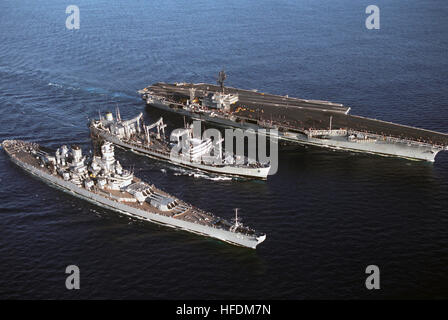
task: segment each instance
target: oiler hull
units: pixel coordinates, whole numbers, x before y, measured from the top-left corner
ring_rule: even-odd
[[[91,127],[91,132],[94,138],[97,137],[110,142],[118,146],[149,157],[152,158],[165,161],[175,165],[199,170],[221,175],[242,177],[266,180],[269,173],[270,167],[263,167],[255,168],[240,166],[223,165],[221,166],[209,165],[198,162],[187,161],[179,157],[171,156],[171,154],[167,152],[161,152],[141,145],[128,143],[107,132]]]

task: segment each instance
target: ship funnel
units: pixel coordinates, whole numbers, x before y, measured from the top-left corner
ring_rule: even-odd
[[[82,157],[82,149],[77,145],[72,145],[72,154],[74,162],[77,163],[81,161]]]
[[[113,121],[113,116],[112,112],[108,111],[106,114],[106,120],[109,121]]]
[[[195,98],[195,95],[196,89],[192,87],[192,88],[189,89],[190,97],[190,103],[192,103]]]

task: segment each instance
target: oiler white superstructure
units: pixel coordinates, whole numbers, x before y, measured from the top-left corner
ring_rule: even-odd
[[[265,240],[266,235],[257,233],[253,230],[237,222],[233,224],[210,213],[197,208],[158,189],[154,185],[139,179],[130,171],[123,168],[114,156],[114,146],[109,142],[105,142],[101,147],[101,155],[90,157],[83,156],[81,148],[77,146],[68,147],[63,146],[53,155],[37,144],[18,140],[4,140],[2,146],[13,162],[38,178],[62,190],[101,206],[141,219],[218,239],[232,244],[255,249],[257,245]]]
[[[193,135],[193,123],[185,128],[174,130],[171,134],[172,144],[165,137],[165,125],[162,118],[150,125],[144,125],[141,113],[130,120],[122,120],[117,107],[115,120],[111,112],[107,112],[104,118],[100,115],[100,120],[94,120],[90,122],[91,137],[95,140],[103,140],[111,142],[116,145],[150,157],[161,160],[180,166],[197,169],[215,174],[236,176],[263,179],[267,179],[271,167],[269,163],[261,163],[246,157],[223,151],[222,145],[223,139],[218,139],[214,141],[210,138],[198,138]]]

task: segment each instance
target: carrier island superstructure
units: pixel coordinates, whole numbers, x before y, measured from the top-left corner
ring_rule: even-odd
[[[160,82],[138,91],[148,105],[223,126],[247,129],[277,129],[279,139],[306,145],[314,145],[322,147],[406,158],[416,160],[424,160],[433,162],[439,151],[448,150],[448,134],[393,123],[349,114],[350,108],[340,104],[317,100],[307,100],[277,95],[261,93],[254,90],[246,90],[224,86],[225,72],[220,72],[217,85],[202,83],[195,84],[189,83],[178,83],[170,84]]]
[[[101,147],[101,155],[88,157],[83,155],[80,146],[74,145],[70,148],[65,145],[53,153],[38,144],[19,140],[4,140],[2,146],[13,162],[28,172],[49,184],[95,204],[136,218],[145,220],[171,227],[218,239],[232,244],[255,249],[257,245],[265,240],[266,235],[257,233],[241,223],[236,213],[235,222],[231,223],[210,213],[197,208],[157,188],[152,184],[135,177],[131,171],[124,169],[114,156],[114,146],[109,142],[105,142]]]

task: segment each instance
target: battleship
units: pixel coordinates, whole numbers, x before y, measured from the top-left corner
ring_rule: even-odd
[[[122,120],[119,109],[117,107],[115,119],[111,111],[106,113],[104,118],[100,115],[99,120],[92,120],[89,125],[92,139],[96,141],[108,141],[118,146],[146,156],[181,166],[221,175],[234,176],[262,179],[266,179],[270,169],[269,163],[261,163],[243,156],[239,156],[229,152],[223,153],[222,144],[223,138],[213,142],[211,138],[198,138],[193,135],[193,124],[183,129],[179,129],[172,132],[171,137],[172,143],[165,138],[165,125],[162,118],[152,124],[144,125],[142,113],[130,120]]]
[[[279,140],[306,145],[312,145],[327,148],[405,158],[415,160],[423,160],[434,162],[437,154],[442,151],[448,150],[448,134],[348,114],[351,108],[340,104],[319,100],[308,100],[259,92],[255,90],[246,90],[224,86],[225,74],[222,70],[218,77],[218,85],[203,83],[177,83],[171,84],[160,82],[138,91],[148,106],[158,108],[222,126],[246,129],[277,129],[272,131],[277,132]]]
[[[12,161],[27,172],[49,184],[69,193],[100,206],[140,219],[221,240],[231,244],[255,249],[257,245],[265,240],[266,235],[257,233],[252,229],[242,224],[236,211],[233,223],[197,208],[157,188],[153,185],[138,178],[129,170],[124,169],[119,161],[114,158],[114,145],[106,141],[101,147],[101,155],[83,156],[82,149],[75,144],[69,148],[65,145],[59,148],[53,153],[48,149],[35,143],[18,140],[4,140],[2,146]]]

